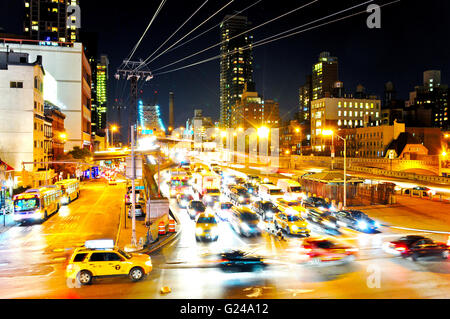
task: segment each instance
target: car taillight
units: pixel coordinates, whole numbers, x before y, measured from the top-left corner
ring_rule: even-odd
[[[405,251],[406,249],[406,248],[402,246],[399,246],[395,247],[395,250],[400,251]]]

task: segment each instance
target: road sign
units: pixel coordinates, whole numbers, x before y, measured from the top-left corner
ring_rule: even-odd
[[[142,159],[140,158],[135,158],[135,172],[136,172],[134,177],[135,179],[142,178]],[[127,157],[126,160],[126,166],[127,164],[126,170],[126,174],[127,178],[132,179],[133,179],[132,168],[132,162],[131,157]]]

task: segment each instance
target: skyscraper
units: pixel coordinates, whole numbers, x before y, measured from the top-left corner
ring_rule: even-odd
[[[315,100],[326,97],[331,97],[333,90],[333,86],[335,82],[339,81],[338,76],[338,57],[331,57],[329,51],[320,53],[318,62],[313,65],[312,76],[312,94],[313,100]]]
[[[80,0],[55,0],[51,1],[47,0],[25,0],[24,34],[28,35],[31,39],[47,41],[74,42],[79,42],[79,32],[77,28],[73,26],[68,26],[68,15],[67,10],[70,5],[78,6]],[[70,16],[71,22],[75,23],[77,18],[75,14]]]
[[[169,92],[169,131],[174,129],[174,94],[173,92]]]
[[[252,49],[251,51],[252,36],[245,33],[241,34],[247,30],[249,23],[246,16],[231,16],[227,15],[220,26],[221,38],[220,86],[220,125],[223,127],[231,127],[232,115],[233,109],[236,101],[240,100],[244,87],[245,83],[252,81],[253,68],[252,65]]]
[[[102,132],[106,129],[107,115],[107,100],[108,92],[107,88],[108,76],[108,69],[109,61],[107,55],[102,55],[96,65],[96,83],[95,87],[96,93],[96,103],[95,108],[93,107],[93,120],[93,131],[97,133],[98,132]]]

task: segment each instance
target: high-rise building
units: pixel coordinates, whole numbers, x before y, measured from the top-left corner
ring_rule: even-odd
[[[95,100],[96,104],[92,109],[93,114],[92,117],[92,131],[96,133],[104,133],[106,128],[107,118],[107,114],[108,106],[107,108],[108,96],[108,89],[107,85],[108,81],[108,71],[109,61],[107,55],[101,55],[100,59],[96,62],[96,77],[95,92],[96,96]]]
[[[410,93],[410,98],[405,109],[406,113],[411,114],[417,113],[418,114],[429,113],[430,120],[424,122],[422,116],[413,116],[415,119],[415,125],[437,127],[446,130],[450,128],[449,112],[448,108],[449,104],[449,89],[448,85],[441,84],[441,72],[438,70],[430,70],[424,72],[423,79],[423,86],[416,86],[414,91]]]
[[[174,128],[174,94],[173,92],[169,92],[169,130],[173,130]]]
[[[220,85],[220,125],[223,127],[231,127],[233,109],[235,104],[241,97],[245,83],[252,81],[253,68],[252,63],[252,52],[251,48],[252,40],[252,36],[244,32],[248,29],[249,23],[246,16],[231,16],[227,15],[220,26],[221,40]]]
[[[139,127],[143,130],[165,131],[165,128],[161,118],[161,115],[159,105],[144,105],[143,101],[139,99],[137,110],[137,119]]]
[[[331,96],[333,91],[333,86],[335,82],[339,81],[338,76],[338,57],[331,57],[329,51],[320,53],[318,62],[313,65],[312,72],[312,99],[315,100]]]
[[[80,0],[25,0],[24,3],[25,7],[24,30],[24,34],[28,35],[30,39],[46,41],[73,42],[79,41],[79,29],[73,26],[68,26],[68,9],[70,5],[78,6]],[[76,15],[70,15],[70,21],[73,25],[77,19]]]
[[[310,110],[311,112],[312,90],[312,77],[311,75],[307,75],[305,84],[299,88],[299,123],[302,125],[309,125],[309,124],[311,116]]]

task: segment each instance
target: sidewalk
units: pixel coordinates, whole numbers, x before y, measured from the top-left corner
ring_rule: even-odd
[[[136,218],[136,237],[138,246],[143,246],[143,249],[136,250],[137,253],[146,253],[148,254],[157,250],[168,244],[177,238],[181,231],[181,227],[176,221],[175,228],[175,233],[168,233],[168,227],[166,227],[166,234],[159,236],[158,233],[158,225],[156,222],[150,226],[150,233],[148,228],[145,224],[145,218]],[[131,244],[132,232],[132,219],[125,216],[124,209],[122,209],[118,232],[115,243],[122,249]],[[148,239],[150,242],[147,246],[147,236],[152,237]],[[177,217],[176,220],[180,220]]]
[[[1,234],[7,231],[11,228],[16,224],[13,218],[13,213],[8,213],[5,215],[2,214],[4,213],[0,213],[0,234]]]

